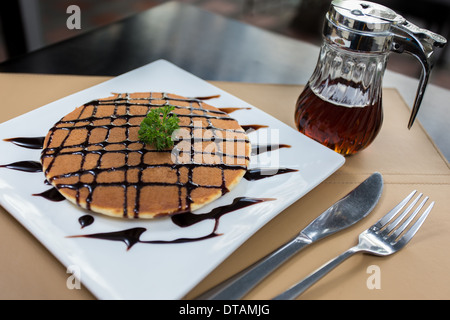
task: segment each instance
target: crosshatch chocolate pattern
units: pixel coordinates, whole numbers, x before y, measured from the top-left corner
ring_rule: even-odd
[[[46,178],[53,185],[68,199],[83,208],[111,216],[131,218],[151,218],[158,216],[192,211],[216,199],[230,190],[240,181],[246,172],[250,158],[251,144],[244,130],[239,123],[224,112],[207,104],[199,98],[187,98],[168,93],[117,93],[111,97],[94,100],[79,107],[64,117],[50,129],[45,139],[41,159]],[[165,105],[172,105],[179,119],[180,128],[173,137],[175,148],[159,151],[139,141],[138,134],[141,122],[150,110]]]

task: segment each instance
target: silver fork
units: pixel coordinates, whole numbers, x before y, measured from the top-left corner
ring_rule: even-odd
[[[371,227],[359,235],[359,243],[342,254],[330,261],[302,280],[274,298],[274,300],[283,300],[294,299],[305,291],[329,272],[349,257],[358,252],[362,252],[380,256],[385,256],[393,254],[403,248],[412,238],[424,222],[434,205],[433,201],[418,219],[409,228],[409,226],[429,198],[425,197],[408,218],[405,218],[417,203],[423,194],[419,194],[403,212],[396,217],[399,212],[404,208],[417,191],[414,191]]]

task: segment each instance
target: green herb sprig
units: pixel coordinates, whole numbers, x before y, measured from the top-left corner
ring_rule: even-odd
[[[176,114],[170,112],[176,108],[173,106],[168,105],[161,107],[152,109],[146,116],[141,123],[139,132],[138,130],[139,139],[146,144],[153,145],[158,150],[163,150],[170,147],[173,147],[174,143],[171,137],[174,131],[179,128],[179,120]]]

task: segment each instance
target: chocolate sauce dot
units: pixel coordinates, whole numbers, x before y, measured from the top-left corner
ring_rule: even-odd
[[[89,215],[83,215],[78,219],[79,223],[81,226],[81,228],[87,227],[87,226],[91,225],[94,221],[95,220],[93,216]]]

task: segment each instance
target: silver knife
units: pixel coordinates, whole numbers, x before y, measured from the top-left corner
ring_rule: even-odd
[[[334,204],[314,220],[295,237],[291,240],[260,260],[228,279],[197,297],[196,300],[233,300],[240,299],[272,272],[294,255],[307,246],[323,238],[349,227],[368,215],[373,209],[381,196],[383,185],[382,175],[377,172],[373,174],[348,194]]]

